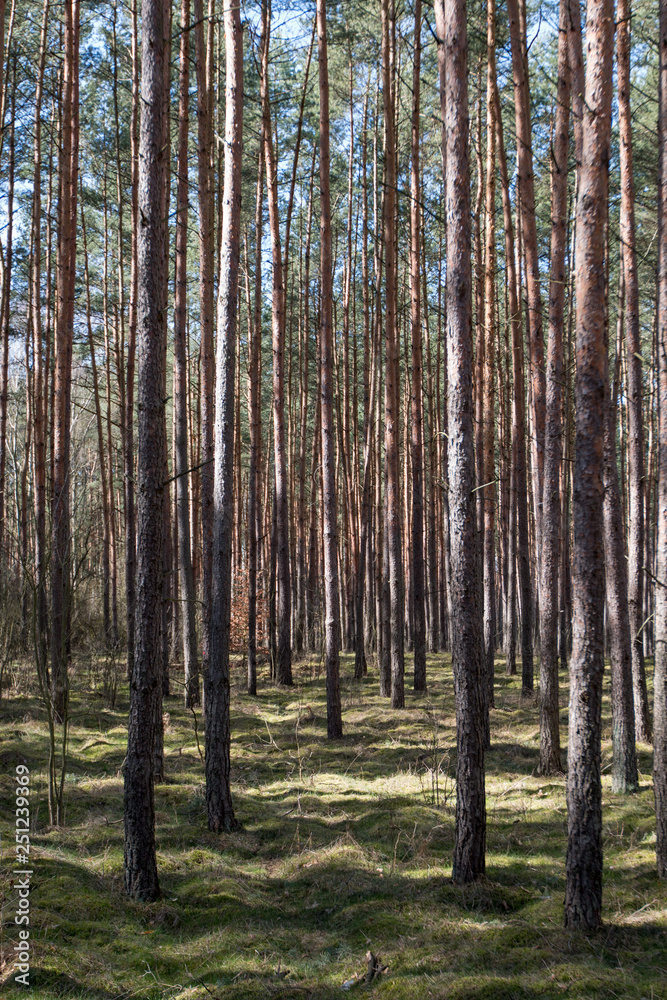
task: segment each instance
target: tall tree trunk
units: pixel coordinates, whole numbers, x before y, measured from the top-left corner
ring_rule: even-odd
[[[111,648],[110,598],[109,591],[109,498],[102,417],[95,347],[93,335],[87,236],[83,200],[81,206],[81,224],[84,259],[84,273],[86,289],[86,309],[87,327],[93,385],[100,471],[103,529],[102,574],[102,596],[104,629],[107,648]]]
[[[273,266],[272,311],[273,346],[273,408],[276,505],[277,649],[276,678],[279,684],[292,686],[291,648],[291,601],[287,456],[286,452],[284,404],[285,296],[280,238],[277,184],[277,166],[274,151],[268,85],[268,61],[270,34],[269,6],[264,1],[262,9],[263,54],[261,64],[261,94],[264,122],[264,146]]]
[[[421,45],[421,0],[415,0],[412,121],[411,144],[410,261],[411,326],[412,342],[411,439],[412,503],[412,579],[414,670],[414,691],[426,690],[426,632],[425,609],[424,529],[423,466],[422,337],[420,291],[421,273],[420,262],[421,240],[420,223],[421,219],[419,145]]]
[[[15,86],[11,86],[10,106],[7,210],[6,252],[2,288],[2,306],[0,312],[0,334],[2,343],[0,369],[0,583],[3,587],[7,584],[8,558],[5,536],[7,431],[9,350],[11,319],[11,295],[13,271],[13,238],[15,171],[16,162],[15,151]],[[8,66],[6,74],[6,87],[10,89],[10,71]],[[16,57],[15,52],[13,56],[14,70],[14,85],[16,74]],[[0,72],[4,69],[4,65],[0,60]],[[4,99],[2,124],[4,130]]]
[[[499,93],[497,84],[494,89],[494,99],[496,107],[496,124],[498,131],[498,159],[500,172],[505,238],[505,257],[508,281],[508,296],[511,328],[513,399],[513,452],[514,485],[517,549],[518,579],[521,607],[522,695],[530,694],[533,689],[533,606],[530,567],[526,457],[525,394],[523,338],[519,286],[516,270],[516,257],[508,171],[505,151]]]
[[[54,716],[59,721],[64,721],[68,697],[68,664],[71,587],[71,570],[70,507],[69,503],[70,473],[71,378],[76,250],[76,214],[78,165],[79,41],[79,0],[67,0],[65,8],[64,61],[58,233],[57,293],[58,300],[55,345],[53,446],[54,450],[54,469],[52,485],[52,606],[51,629],[52,695]]]
[[[457,795],[453,877],[458,882],[469,882],[484,874],[486,834],[484,761],[481,692],[482,615],[479,600],[479,567],[476,541],[472,407],[472,299],[466,7],[464,0],[436,1],[440,38],[444,40],[446,66],[445,89],[446,176],[445,181],[448,271],[446,293],[448,352],[448,444],[451,535],[452,609],[452,660],[454,675],[457,727]]]
[[[39,62],[35,94],[33,196],[32,223],[33,266],[32,271],[32,311],[34,382],[34,412],[33,416],[35,536],[36,606],[37,621],[35,634],[40,647],[39,662],[47,664],[48,617],[46,589],[46,404],[44,369],[41,275],[41,225],[42,221],[41,198],[42,155],[41,150],[41,120],[50,0],[44,0],[40,39]]]
[[[654,757],[653,771],[657,837],[656,846],[657,869],[660,877],[667,878],[667,580],[667,0],[660,0],[659,82],[660,86],[658,131],[659,143],[658,293],[657,318],[658,380],[658,450],[657,581],[655,597],[655,654],[653,731]]]
[[[644,660],[643,612],[644,562],[644,447],[641,343],[640,336],[639,291],[636,250],[631,109],[630,104],[630,34],[631,0],[619,0],[617,15],[617,61],[621,197],[620,216],[620,237],[623,249],[622,262],[624,270],[626,303],[625,318],[627,371],[628,465],[628,593],[630,625],[632,636],[632,664],[636,738],[642,742],[650,742],[650,720]]]
[[[487,0],[487,152],[486,175],[486,238],[484,272],[484,312],[482,334],[485,340],[483,390],[483,468],[481,485],[484,510],[483,555],[484,632],[482,669],[485,688],[483,695],[485,735],[487,747],[490,743],[488,709],[494,705],[494,667],[496,620],[495,573],[495,533],[496,481],[494,440],[495,386],[495,346],[497,319],[496,313],[495,196],[496,136],[494,92],[496,84],[495,45],[495,0]]]
[[[211,601],[209,660],[206,695],[206,796],[209,829],[218,832],[236,827],[230,787],[230,705],[229,660],[231,606],[231,554],[234,500],[234,399],[240,228],[243,106],[243,36],[239,6],[227,6],[224,12],[226,67],[225,88],[225,168],[223,202],[223,220],[218,301],[218,341],[216,365],[216,397],[213,548],[213,587]]]
[[[188,232],[188,174],[190,5],[188,0],[181,0],[181,17],[179,95],[178,175],[177,186],[175,268],[173,389],[174,405],[174,453],[173,457],[178,531],[178,565],[181,612],[181,634],[183,650],[185,681],[184,699],[186,709],[199,704],[199,674],[195,620],[195,592],[191,550],[188,427],[187,358],[186,342],[187,334],[187,254]]]
[[[132,77],[132,106],[130,122],[131,188],[131,220],[132,236],[126,386],[126,416],[124,462],[125,530],[125,571],[127,650],[127,677],[131,680],[134,662],[136,588],[136,518],[134,452],[134,392],[138,297],[138,230],[139,210],[138,199],[139,177],[139,69],[137,0],[133,1],[132,10],[131,51]]]
[[[139,210],[142,223],[138,232],[137,321],[138,372],[137,579],[135,614],[136,627],[133,670],[131,680],[127,754],[124,777],[125,845],[124,850],[125,890],[132,898],[155,900],[159,894],[155,846],[154,761],[162,668],[161,625],[163,558],[165,416],[164,385],[166,334],[166,300],[163,293],[166,249],[165,193],[167,170],[167,150],[164,137],[168,103],[165,64],[169,59],[169,25],[164,0],[144,0],[142,11],[141,119],[139,157]]]
[[[208,650],[212,564],[214,425],[213,395],[214,391],[214,280],[215,234],[214,205],[215,195],[212,152],[213,134],[213,8],[209,1],[208,20],[204,18],[203,0],[194,0],[196,70],[197,86],[198,168],[199,225],[200,337],[201,484],[201,528],[202,550],[201,576],[202,622],[202,672],[205,677],[208,666]]]
[[[342,725],[339,680],[339,647],[340,639],[336,493],[334,447],[332,310],[333,288],[331,233],[329,126],[329,92],[326,26],[326,0],[317,0],[317,20],[320,110],[320,184],[321,218],[320,236],[321,252],[321,313],[320,336],[322,467],[324,531],[325,612],[325,647],[327,706],[327,734],[330,739],[342,738]]]
[[[399,446],[399,341],[396,319],[397,282],[395,257],[396,165],[394,83],[395,62],[393,36],[395,29],[394,0],[381,0],[382,34],[382,79],[385,125],[384,244],[386,283],[385,333],[386,343],[385,410],[386,419],[385,440],[387,480],[386,489],[386,532],[388,545],[391,678],[391,700],[393,708],[402,708],[404,704],[404,591],[400,497]]]
[[[108,577],[111,617],[107,634],[108,647],[113,650],[117,644],[117,574],[116,541],[116,519],[114,489],[113,443],[112,428],[112,376],[111,372],[112,360],[110,329],[108,283],[109,258],[108,249],[108,207],[107,174],[105,169],[103,185],[103,196],[104,200],[103,211],[103,321],[106,395],[106,421],[107,443],[106,453],[107,469],[106,480],[108,491],[106,507],[108,520],[106,528],[108,539]]]
[[[600,750],[602,686],[604,662],[604,601],[603,490],[605,385],[608,371],[605,344],[605,228],[608,211],[608,162],[610,149],[613,40],[613,0],[591,0],[587,15],[587,58],[582,153],[577,214],[576,269],[576,375],[575,386],[576,446],[573,510],[574,531],[573,564],[574,614],[570,699],[567,795],[568,817],[568,842],[566,864],[565,922],[567,927],[597,928],[601,921],[602,871]]]
[[[541,520],[541,504],[543,476],[546,397],[541,291],[539,277],[539,261],[536,223],[529,81],[525,31],[525,0],[508,0],[509,29],[511,42],[514,88],[517,155],[518,192],[526,266],[527,312],[533,434],[532,473],[535,514],[536,539],[539,547]]]
[[[317,148],[314,145],[310,176],[303,274],[303,328],[301,358],[301,392],[300,411],[298,489],[296,560],[297,580],[297,649],[307,647],[308,641],[307,614],[307,554],[306,477],[309,388],[310,326],[310,265],[315,159]]]
[[[258,526],[259,493],[258,486],[261,456],[261,394],[260,377],[261,355],[261,260],[262,226],[263,153],[260,148],[256,193],[255,222],[255,307],[248,324],[252,331],[249,350],[248,393],[250,444],[248,479],[248,639],[247,688],[249,694],[256,695],[257,691],[256,638],[257,634],[257,592],[259,535]],[[250,313],[250,299],[247,307]]]
[[[560,469],[562,460],[561,423],[563,367],[563,343],[565,273],[565,253],[567,238],[567,170],[569,130],[570,83],[567,28],[567,0],[560,0],[558,51],[557,103],[551,167],[551,272],[549,302],[549,330],[547,360],[545,450],[542,507],[542,555],[540,563],[540,773],[547,775],[561,771],[560,752],[558,665],[558,575],[560,548]]]
[[[628,576],[624,543],[622,510],[618,476],[618,460],[616,444],[616,417],[620,376],[620,354],[624,307],[624,284],[621,272],[619,284],[619,297],[616,372],[611,393],[607,393],[604,448],[605,454],[603,511],[604,527],[607,619],[610,636],[612,723],[612,790],[620,794],[638,789],[638,777],[635,742],[635,723],[632,679],[631,640],[627,584]]]
[[[428,437],[428,464],[429,474],[427,512],[427,588],[429,613],[428,626],[428,650],[433,653],[439,652],[439,615],[437,537],[438,536],[436,487],[440,474],[437,443],[439,422],[436,404],[435,380],[440,376],[433,371],[432,337],[429,325],[428,286],[427,280],[425,234],[422,226],[422,259],[423,309],[426,331],[427,353]]]

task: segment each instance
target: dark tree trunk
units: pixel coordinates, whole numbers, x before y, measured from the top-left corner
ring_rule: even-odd
[[[50,0],[44,0],[43,16],[40,39],[40,53],[35,95],[34,144],[34,170],[32,226],[33,265],[32,272],[32,309],[34,384],[33,433],[34,447],[35,558],[36,596],[36,634],[39,645],[39,663],[47,664],[47,653],[48,617],[46,593],[46,468],[45,464],[46,448],[46,395],[44,389],[44,368],[41,275],[41,227],[42,221],[41,198],[41,121],[48,24]]]
[[[421,0],[415,1],[411,166],[410,237],[410,279],[412,344],[411,431],[412,511],[412,588],[413,610],[414,691],[426,690],[426,633],[425,610],[423,462],[422,345],[420,290],[421,275],[420,260],[421,243],[420,220],[421,209],[420,200],[419,154],[420,128]]]
[[[549,334],[547,356],[545,451],[542,508],[542,553],[540,567],[540,774],[560,773],[559,687],[558,682],[558,575],[560,548],[560,470],[562,458],[561,425],[563,366],[563,341],[565,274],[565,251],[567,239],[567,169],[569,130],[570,81],[567,40],[567,0],[561,0],[559,17],[557,105],[554,137],[552,146],[551,275],[549,298]]]
[[[386,492],[386,532],[389,578],[389,630],[391,665],[391,702],[393,708],[404,708],[404,580],[403,567],[399,455],[399,360],[400,350],[396,319],[397,278],[395,258],[396,163],[394,82],[395,60],[394,46],[395,20],[394,0],[381,0],[382,29],[382,80],[385,122],[384,250],[385,256],[386,290],[385,328],[386,348],[385,405],[385,442],[387,475]]]
[[[446,67],[446,169],[445,186],[446,198],[448,271],[446,293],[448,350],[448,420],[449,498],[451,530],[452,648],[457,724],[457,795],[453,877],[457,882],[469,882],[484,874],[486,831],[484,760],[481,693],[482,614],[479,599],[479,566],[476,539],[472,406],[472,299],[466,9],[465,0],[453,0],[443,6],[443,0],[436,0],[438,35],[444,40]]]
[[[489,710],[494,704],[494,665],[496,630],[495,559],[496,482],[494,435],[495,425],[495,346],[497,319],[496,311],[495,196],[496,134],[494,93],[496,86],[495,44],[495,0],[487,0],[487,147],[485,202],[486,206],[486,229],[484,275],[484,311],[482,335],[484,339],[482,449],[483,468],[480,494],[483,500],[483,626],[484,630],[482,659],[485,744],[490,746]]]
[[[507,163],[506,158],[498,87],[493,91],[496,108],[496,124],[498,131],[498,157],[500,172],[505,238],[505,249],[511,329],[513,396],[513,454],[512,458],[514,486],[513,501],[515,506],[517,555],[518,585],[521,601],[522,695],[530,694],[533,689],[533,606],[530,567],[526,457],[525,392],[523,338],[520,301],[518,291],[519,286],[517,278],[514,234]],[[516,614],[514,605],[510,610],[510,614]]]
[[[658,496],[657,581],[655,599],[655,655],[653,732],[654,754],[654,766],[653,770],[657,837],[656,847],[657,869],[660,877],[667,878],[667,581],[667,0],[660,0],[660,37],[659,46],[660,68],[659,145],[658,295],[657,321],[658,373]]]
[[[71,380],[76,250],[76,212],[78,167],[79,41],[79,0],[67,0],[65,4],[64,61],[58,234],[57,295],[57,318],[55,345],[53,444],[54,456],[52,488],[52,608],[51,631],[52,696],[54,717],[60,722],[64,721],[67,705],[68,687],[69,628],[71,593],[71,552],[69,499],[71,395]]]
[[[616,440],[616,416],[618,379],[614,379],[614,387],[606,405],[604,447],[604,500],[603,505],[604,527],[607,620],[611,641],[610,657],[611,665],[612,739],[612,790],[620,794],[638,789],[638,777],[635,742],[635,724],[632,679],[631,641],[627,587],[627,564],[625,556],[622,509],[619,485]],[[619,294],[619,325],[622,330],[623,306],[623,295]],[[617,371],[620,366],[620,357],[616,358]]]
[[[261,257],[262,223],[263,161],[263,151],[259,150],[255,216],[255,307],[249,323],[252,332],[249,349],[248,397],[250,440],[247,516],[248,526],[248,638],[247,689],[249,694],[257,695],[257,665],[256,658],[257,614],[258,550],[259,545],[258,524],[259,493],[258,489],[261,455],[261,394],[260,377],[261,355]],[[247,306],[250,312],[250,300]]]
[[[268,85],[269,18],[267,4],[262,4],[263,51],[261,79],[265,160],[273,263],[272,312],[273,346],[273,411],[276,519],[277,639],[276,679],[279,684],[292,686],[291,646],[291,601],[287,455],[284,408],[285,296],[279,225],[277,181],[277,166],[274,151]]]
[[[212,568],[214,417],[213,397],[215,372],[214,355],[214,287],[215,225],[214,214],[215,184],[212,161],[213,120],[213,10],[209,2],[208,21],[204,20],[203,0],[194,0],[197,93],[199,230],[200,322],[201,477],[202,607],[202,672],[205,677],[208,666],[208,646]]]
[[[598,928],[601,918],[602,882],[601,798],[600,755],[602,682],[604,663],[604,593],[603,494],[605,386],[608,372],[605,345],[605,231],[608,201],[608,171],[611,119],[613,36],[613,5],[611,0],[591,0],[587,15],[587,62],[582,153],[577,211],[576,271],[576,372],[575,389],[576,445],[573,510],[574,533],[573,564],[574,616],[570,698],[567,795],[568,817],[565,916],[566,927]]]
[[[125,548],[125,560],[127,677],[131,681],[134,659],[136,586],[136,514],[134,468],[134,394],[138,296],[138,240],[139,134],[139,69],[137,4],[138,0],[134,0],[132,8],[131,60],[132,66],[132,106],[130,124],[131,173],[132,182],[131,211],[132,239],[127,360],[126,369],[126,394],[124,452]]]
[[[320,238],[321,248],[321,313],[320,336],[322,477],[324,529],[325,617],[325,648],[327,703],[327,734],[330,739],[342,738],[342,725],[339,680],[339,645],[340,639],[337,518],[334,445],[332,312],[333,290],[331,235],[329,124],[329,92],[326,25],[326,0],[317,0],[317,21],[320,107],[320,182],[321,216]]]
[[[539,264],[535,202],[529,79],[525,31],[525,9],[520,9],[525,0],[508,0],[509,31],[511,40],[516,122],[518,196],[524,247],[527,299],[527,316],[533,431],[532,475],[535,504],[535,522],[537,550],[540,544],[541,514],[540,502],[542,495],[546,400],[542,308],[539,274]]]
[[[619,0],[617,15],[617,61],[621,197],[620,216],[620,237],[623,250],[621,258],[624,271],[626,304],[625,314],[627,379],[628,460],[628,595],[630,624],[632,639],[632,665],[636,739],[642,742],[650,742],[650,718],[644,660],[644,612],[643,603],[644,581],[644,428],[638,277],[636,253],[631,110],[630,103],[630,32],[631,0]]]
[[[165,64],[169,59],[169,27],[164,0],[144,0],[142,15],[141,119],[139,169],[139,209],[142,223],[138,235],[138,303],[137,326],[138,368],[137,582],[135,614],[136,628],[128,729],[128,747],[124,777],[125,840],[124,845],[125,890],[133,899],[154,900],[159,894],[155,846],[154,779],[154,757],[162,670],[161,626],[163,559],[165,415],[164,388],[166,315],[164,290],[166,244],[164,216],[167,157],[164,135],[169,95],[165,86]]]
[[[199,704],[199,673],[195,619],[195,592],[192,557],[190,518],[190,490],[188,434],[187,351],[187,254],[188,232],[188,173],[190,4],[188,0],[182,0],[180,52],[178,164],[176,223],[174,327],[173,403],[174,407],[174,464],[176,512],[178,528],[178,562],[181,627],[185,680],[184,699],[186,709]]]

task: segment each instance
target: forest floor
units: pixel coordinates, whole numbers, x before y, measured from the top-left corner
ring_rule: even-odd
[[[563,928],[566,827],[565,777],[541,778],[537,773],[539,742],[536,702],[520,698],[520,678],[505,677],[503,660],[497,660],[496,707],[491,714],[492,749],[487,755],[487,866],[485,879],[466,888],[451,884],[455,796],[455,726],[451,664],[445,656],[428,657],[428,695],[419,697],[406,690],[406,710],[395,712],[379,695],[375,670],[360,684],[350,679],[353,657],[342,657],[344,739],[327,742],[324,676],[316,661],[296,664],[293,690],[270,687],[263,667],[257,699],[243,693],[243,667],[238,656],[232,683],[232,766],[234,805],[241,829],[230,835],[212,835],[206,829],[203,770],[192,715],[176,696],[165,701],[166,782],[156,788],[158,864],[162,898],[153,905],[129,901],[123,893],[122,768],[126,749],[127,685],[110,709],[99,662],[78,666],[73,680],[65,826],[49,828],[46,798],[47,731],[39,699],[25,695],[27,674],[4,692],[0,730],[0,788],[2,901],[0,996],[11,997],[26,989],[14,983],[16,889],[12,890],[15,764],[28,763],[32,782],[31,994],[38,998],[209,1000],[320,1000],[341,995],[343,983],[366,970],[366,951],[376,953],[389,970],[356,992],[389,999],[530,1000],[534,998],[667,999],[667,886],[656,878],[651,747],[639,747],[640,792],[626,797],[611,794],[609,676],[605,678],[603,738],[604,927],[596,934],[574,933]],[[561,745],[567,744],[567,675],[561,674]]]

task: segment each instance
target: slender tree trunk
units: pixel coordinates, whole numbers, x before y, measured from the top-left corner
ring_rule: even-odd
[[[485,341],[483,391],[483,467],[480,493],[483,499],[484,511],[483,557],[484,630],[482,667],[485,690],[483,697],[486,744],[490,745],[488,709],[494,705],[494,665],[496,624],[495,571],[495,528],[496,484],[494,433],[495,427],[495,348],[497,317],[496,313],[495,196],[496,134],[494,91],[496,86],[495,45],[495,0],[487,0],[487,152],[486,175],[486,237],[484,275],[484,312],[482,334]]]
[[[628,593],[630,625],[632,636],[632,664],[636,738],[642,742],[650,742],[650,719],[644,662],[643,607],[644,571],[644,426],[638,278],[636,251],[631,109],[630,104],[630,34],[631,0],[619,0],[617,15],[617,61],[621,198],[620,217],[620,236],[623,248],[622,261],[624,270],[626,303],[625,318],[627,371],[628,465]]]
[[[561,412],[562,406],[564,297],[566,277],[565,266],[565,252],[567,240],[567,166],[569,139],[570,76],[568,55],[567,16],[567,0],[561,0],[559,18],[557,104],[551,168],[551,274],[549,300],[549,332],[547,358],[545,451],[542,508],[542,555],[540,563],[540,773],[547,775],[561,771],[560,750],[558,665],[558,576],[560,545],[560,470],[562,459],[562,435]]]
[[[142,222],[138,235],[137,318],[138,368],[137,580],[135,615],[136,628],[128,729],[128,747],[124,777],[125,846],[124,850],[125,890],[133,898],[153,900],[159,895],[155,845],[154,762],[162,669],[161,627],[163,556],[165,417],[164,393],[166,301],[163,291],[166,249],[164,208],[167,170],[167,152],[164,136],[169,97],[165,85],[165,64],[169,59],[169,27],[164,0],[144,0],[142,14],[141,120],[139,158],[139,209]]]
[[[277,186],[277,168],[274,151],[268,87],[268,59],[270,35],[269,13],[266,1],[262,6],[263,55],[261,65],[261,84],[264,124],[264,145],[273,265],[272,316],[273,342],[273,407],[276,508],[277,604],[277,651],[276,678],[279,684],[292,686],[291,648],[291,602],[287,460],[285,435],[284,400],[285,304],[285,297],[280,239]]]
[[[250,695],[257,695],[256,637],[257,633],[258,525],[259,490],[258,484],[261,455],[261,395],[260,376],[261,354],[261,259],[262,225],[263,156],[261,148],[258,163],[255,217],[255,310],[249,321],[252,333],[249,349],[248,396],[250,439],[250,449],[248,479],[248,660],[247,690]],[[250,313],[250,299],[247,307]]]
[[[518,292],[519,283],[517,278],[513,220],[498,87],[494,88],[498,136],[498,159],[500,172],[505,238],[505,258],[507,270],[512,349],[513,411],[513,466],[514,472],[516,516],[518,579],[521,608],[522,695],[530,694],[533,689],[533,607],[530,562],[526,458],[525,393],[523,338],[520,301]]]
[[[243,106],[243,35],[239,6],[227,6],[224,12],[226,67],[225,88],[225,164],[222,236],[218,301],[218,339],[216,371],[215,467],[214,482],[213,570],[206,703],[206,794],[209,829],[215,832],[228,831],[236,826],[230,788],[230,711],[229,656],[231,608],[231,553],[234,500],[234,402],[240,227]]]
[[[632,679],[631,640],[628,602],[627,569],[624,544],[622,511],[618,475],[616,440],[616,418],[619,378],[615,377],[606,404],[604,450],[605,454],[603,511],[604,527],[607,620],[610,636],[612,723],[612,791],[625,794],[638,788],[638,777],[635,742],[635,724]],[[617,351],[621,346],[624,306],[624,285],[621,272],[619,287],[619,298]],[[616,355],[616,371],[620,373],[620,355]]]
[[[78,131],[79,7],[78,0],[66,0],[65,10],[64,65],[58,233],[57,293],[58,301],[55,346],[53,447],[54,457],[52,516],[52,606],[51,629],[52,695],[54,717],[61,722],[65,720],[68,696],[68,659],[71,588],[71,568],[70,511],[69,502],[71,386],[75,267],[76,257],[76,215],[78,164]]]
[[[657,317],[658,381],[658,466],[657,581],[655,597],[655,654],[653,731],[654,753],[653,777],[656,814],[656,853],[658,876],[667,879],[667,540],[667,0],[660,0],[659,82],[660,86],[658,131],[659,135],[659,173],[658,184],[659,206],[658,231],[658,294]]]
[[[13,238],[15,171],[16,162],[15,153],[15,86],[12,85],[10,103],[9,146],[6,248],[2,288],[2,307],[0,311],[0,333],[2,344],[2,355],[0,365],[0,585],[7,585],[8,561],[5,534],[7,429],[8,397],[9,345],[11,321],[11,297],[13,270]],[[10,88],[10,72],[8,66],[6,76],[6,87]],[[14,54],[14,79],[16,75],[16,58]],[[0,72],[4,71],[4,63],[0,62]],[[4,97],[2,125],[4,129]]]
[[[103,186],[104,205],[103,210],[104,227],[103,240],[103,318],[106,396],[106,428],[107,438],[106,459],[107,463],[106,478],[108,493],[106,504],[108,522],[106,526],[108,542],[108,581],[111,615],[106,636],[109,649],[115,649],[118,639],[117,594],[116,512],[115,508],[112,424],[112,376],[111,372],[112,358],[110,330],[108,283],[108,210],[107,175],[105,170]],[[99,454],[103,460],[103,452]]]
[[[125,360],[125,282],[124,259],[124,198],[121,156],[121,132],[119,102],[119,75],[117,33],[118,4],[114,3],[112,19],[112,36],[113,58],[112,62],[115,144],[115,161],[117,213],[117,301],[113,307],[114,350],[118,399],[118,420],[120,427],[121,459],[124,463],[126,450],[125,439],[127,423],[126,411]],[[114,515],[112,522],[114,529],[112,570],[113,568],[112,615],[113,647],[117,649],[119,644],[118,627],[118,547],[115,527],[117,523]],[[116,510],[118,506],[114,489],[112,500],[112,511]],[[109,478],[113,490],[113,477]]]
[[[445,181],[448,271],[446,293],[448,349],[448,425],[452,592],[452,649],[457,721],[457,797],[453,876],[456,882],[469,882],[484,874],[486,831],[484,763],[481,692],[482,615],[479,600],[479,567],[476,543],[472,406],[472,284],[471,265],[466,6],[464,0],[453,0],[442,8],[444,0],[436,0],[440,38],[444,40],[446,68],[446,174]]]
[[[50,0],[44,0],[40,39],[39,62],[35,94],[33,196],[32,224],[33,265],[32,272],[32,309],[34,384],[34,409],[33,420],[34,466],[35,541],[36,603],[37,626],[35,633],[40,646],[39,661],[47,664],[48,613],[47,609],[46,576],[46,404],[44,369],[41,274],[41,227],[42,221],[41,198],[42,155],[41,150],[41,120]]]
[[[93,335],[91,305],[88,250],[85,217],[82,199],[81,208],[81,224],[84,259],[84,271],[86,290],[86,314],[94,397],[100,471],[103,527],[102,576],[103,620],[107,648],[111,647],[110,599],[109,590],[109,524],[107,470],[105,455],[102,417],[95,347]]]
[[[32,331],[29,323],[27,322],[24,345],[24,357],[26,369],[26,421],[24,443],[24,452],[20,475],[20,497],[19,524],[20,546],[19,556],[21,597],[21,635],[26,638],[29,634],[30,589],[27,576],[29,541],[28,512],[28,480],[33,429],[33,376],[30,362]],[[16,77],[16,61],[14,59],[13,76]],[[12,95],[12,106],[16,98]],[[12,110],[12,117],[16,113]]]
[[[187,353],[187,254],[188,232],[188,159],[190,56],[190,0],[181,0],[178,161],[176,221],[174,327],[173,397],[174,401],[174,464],[176,512],[178,528],[178,564],[181,613],[181,635],[183,650],[185,681],[184,699],[186,709],[199,704],[199,674],[195,620],[195,593],[192,558],[190,523],[190,498],[188,432]]]
[[[426,634],[425,611],[424,530],[423,467],[422,338],[420,292],[421,273],[420,262],[421,240],[420,224],[421,220],[419,146],[421,46],[421,0],[415,0],[411,166],[410,237],[410,280],[412,348],[411,431],[412,511],[412,532],[411,536],[414,668],[414,691],[426,690]]]
[[[437,435],[439,423],[436,405],[435,379],[439,377],[437,371],[434,378],[432,351],[432,338],[429,324],[428,291],[424,227],[422,227],[422,256],[423,308],[427,340],[427,375],[429,420],[428,437],[428,463],[429,475],[427,513],[427,553],[428,557],[427,586],[429,614],[428,629],[428,650],[433,653],[438,652],[440,643],[439,638],[438,563],[437,550],[437,537],[438,533],[437,514],[436,485],[440,476],[438,461]]]
[[[132,10],[131,57],[132,69],[132,106],[130,124],[131,175],[132,182],[131,209],[132,238],[126,384],[126,417],[124,463],[125,529],[125,577],[126,599],[127,656],[127,677],[131,680],[134,662],[136,583],[136,527],[134,445],[134,392],[138,297],[138,228],[139,210],[138,199],[139,177],[139,69],[137,0],[133,2]]]
[[[382,34],[382,80],[385,122],[384,246],[386,281],[385,335],[386,341],[385,414],[385,441],[387,480],[386,489],[386,529],[388,548],[391,674],[392,708],[404,707],[404,591],[400,497],[399,446],[399,341],[396,319],[396,305],[397,289],[395,255],[396,158],[394,84],[394,55],[393,34],[395,30],[394,0],[381,0]]]
[[[339,645],[340,641],[336,493],[334,449],[332,309],[333,289],[331,234],[329,127],[329,93],[326,26],[326,0],[317,0],[317,21],[320,107],[320,184],[321,218],[320,236],[321,252],[321,317],[320,332],[322,471],[324,530],[325,605],[325,647],[327,702],[327,734],[330,739],[342,738],[342,724],[339,679]]]
[[[215,236],[214,203],[215,195],[212,154],[213,128],[213,11],[210,1],[207,21],[204,15],[203,0],[194,0],[196,70],[197,84],[198,172],[199,224],[200,342],[201,471],[200,476],[202,561],[201,566],[202,588],[202,672],[205,677],[208,666],[208,648],[212,567],[214,424],[213,394],[215,373],[214,354],[214,276]]]
[[[574,604],[573,648],[571,666],[567,795],[568,815],[568,842],[566,866],[565,926],[597,929],[601,919],[602,871],[600,751],[602,684],[604,661],[604,556],[602,510],[603,505],[604,421],[607,358],[605,348],[605,231],[608,201],[607,165],[610,147],[613,40],[613,5],[611,0],[591,0],[587,15],[587,60],[582,155],[577,212],[576,275],[577,328],[575,397],[576,415],[576,449],[573,510],[574,526],[573,570]]]
[[[529,82],[525,30],[525,0],[508,0],[509,31],[511,40],[516,122],[518,191],[526,266],[528,338],[531,375],[533,442],[532,464],[533,494],[535,501],[535,524],[538,547],[540,538],[546,402],[543,331],[535,202]]]

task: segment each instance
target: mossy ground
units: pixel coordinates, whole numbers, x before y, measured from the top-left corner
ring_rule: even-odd
[[[641,790],[626,798],[611,794],[608,677],[603,736],[604,928],[593,935],[563,930],[564,863],[566,835],[565,778],[537,776],[539,737],[535,702],[520,699],[520,679],[504,677],[502,660],[497,661],[496,707],[491,713],[492,749],[487,755],[487,875],[477,884],[461,888],[450,883],[454,822],[455,734],[451,664],[446,656],[428,658],[428,696],[406,695],[406,710],[395,712],[379,696],[374,671],[360,685],[351,680],[352,657],[342,657],[344,740],[327,742],[324,677],[315,662],[296,665],[294,689],[275,689],[262,675],[257,699],[244,695],[242,665],[234,667],[232,724],[233,793],[240,830],[222,837],[206,831],[203,770],[191,716],[176,697],[165,701],[166,783],[156,789],[158,859],[162,898],[154,904],[131,902],[123,894],[122,768],[126,745],[127,688],[121,689],[114,711],[105,706],[95,673],[74,672],[65,827],[49,829],[46,802],[47,726],[37,697],[6,691],[0,733],[3,903],[1,997],[22,991],[12,978],[16,892],[11,888],[15,764],[26,760],[32,772],[32,995],[36,997],[131,998],[284,1000],[341,996],[341,983],[365,969],[365,951],[378,952],[390,970],[370,990],[379,997],[472,1000],[528,1000],[534,998],[667,998],[667,887],[656,878],[651,747],[640,747]],[[562,745],[567,743],[566,676],[561,674]]]

